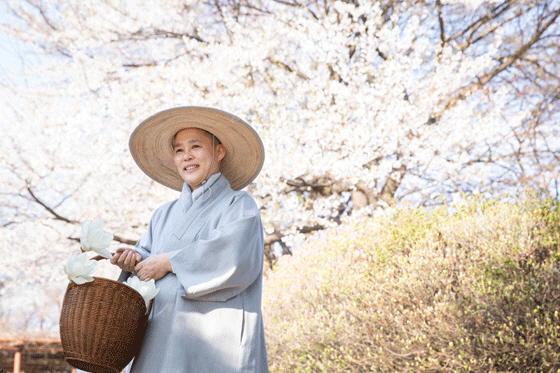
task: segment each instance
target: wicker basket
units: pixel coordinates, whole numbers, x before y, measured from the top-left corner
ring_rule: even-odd
[[[127,365],[139,352],[146,329],[148,320],[149,312],[142,297],[137,291],[122,283],[104,278],[94,277],[94,281],[80,285],[70,282],[66,291],[62,307],[60,321],[60,337],[65,358],[69,364],[76,368],[95,373],[117,373],[122,371]]]

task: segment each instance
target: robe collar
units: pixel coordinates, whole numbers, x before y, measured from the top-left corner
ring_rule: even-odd
[[[194,202],[196,202],[199,197],[208,198],[208,193],[212,192],[208,190],[222,174],[219,172],[210,176],[202,186],[192,191],[186,182],[184,182],[181,194],[179,200],[180,205],[183,207],[183,212],[186,213],[190,208]]]
[[[179,199],[183,210],[181,216],[177,218],[175,229],[173,234],[177,239],[181,239],[187,230],[193,229],[196,231],[205,224],[208,216],[211,212],[212,208],[215,207],[215,202],[226,188],[230,188],[229,182],[220,172],[209,178],[205,185],[206,191],[192,203],[192,194],[189,187],[183,187],[183,191]],[[190,201],[190,203],[186,212],[184,209],[186,204]]]

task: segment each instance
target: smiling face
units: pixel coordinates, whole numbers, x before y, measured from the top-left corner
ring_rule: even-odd
[[[192,191],[200,187],[203,181],[213,174],[219,172],[220,168],[220,161],[224,158],[226,150],[222,144],[219,144],[217,139],[214,139],[214,151],[213,148],[213,136],[207,132],[203,130],[195,128],[189,128],[178,131],[173,142],[174,161],[178,171],[184,181],[188,184]]]

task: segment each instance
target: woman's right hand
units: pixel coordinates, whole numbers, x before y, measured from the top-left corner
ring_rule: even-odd
[[[110,261],[113,264],[119,266],[123,270],[129,272],[133,272],[136,265],[142,261],[142,256],[134,250],[127,248],[118,248],[113,256]]]

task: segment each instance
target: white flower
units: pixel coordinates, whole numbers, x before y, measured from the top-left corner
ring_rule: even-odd
[[[93,277],[91,275],[97,268],[98,264],[96,261],[90,260],[87,253],[73,253],[64,266],[64,271],[67,275],[68,279],[79,285],[84,283],[93,281]]]
[[[155,287],[155,283],[154,278],[146,282],[145,281],[141,281],[138,277],[134,276],[135,277],[129,277],[125,283],[126,284],[134,289],[139,292],[144,299],[147,308],[149,304],[149,301],[155,297],[159,293],[159,289]]]
[[[82,251],[93,251],[105,258],[110,259],[112,256],[110,252],[106,249],[113,238],[113,234],[102,230],[104,223],[101,221],[93,221],[87,220],[82,225],[82,236],[80,240]]]

